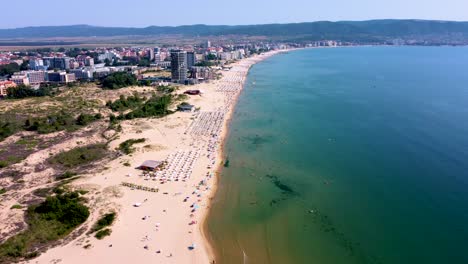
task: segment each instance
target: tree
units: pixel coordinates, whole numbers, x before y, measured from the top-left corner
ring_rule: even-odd
[[[102,87],[108,89],[117,89],[125,87],[137,85],[138,83],[136,76],[134,74],[125,72],[117,72],[109,75],[102,80]]]
[[[9,63],[11,64],[1,65],[0,68],[0,75],[11,75],[16,72],[19,72],[20,70],[20,66],[18,64],[14,63]]]
[[[111,61],[107,58],[103,61],[105,62],[105,66],[110,66],[111,65]]]
[[[29,68],[29,60],[24,60],[22,64],[20,65],[20,69],[21,71],[26,70],[30,69]]]
[[[139,61],[138,66],[143,67],[148,67],[150,66],[150,62],[149,59],[145,58],[143,58]]]
[[[38,97],[47,96],[51,94],[52,90],[52,88],[44,87],[42,87],[38,89],[33,89],[29,86],[24,85],[22,84],[23,85],[19,85],[16,87],[11,87],[7,89],[7,99],[18,99],[30,97]]]
[[[206,58],[208,59],[206,60],[216,60],[217,58],[218,57],[214,54],[210,54],[212,53],[208,54]]]

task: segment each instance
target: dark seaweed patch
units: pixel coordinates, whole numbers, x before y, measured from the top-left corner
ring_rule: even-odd
[[[277,176],[271,175],[266,175],[266,177],[272,180],[272,183],[284,193],[287,194],[296,194],[294,190],[289,186],[280,181],[280,180]]]
[[[321,231],[329,234],[334,237],[341,246],[346,250],[350,257],[358,258],[360,263],[382,263],[377,257],[366,255],[359,242],[355,242],[347,238],[345,234],[337,229],[334,225],[332,221],[328,215],[323,214],[319,211],[315,210],[312,214],[311,212],[313,222],[319,225]]]

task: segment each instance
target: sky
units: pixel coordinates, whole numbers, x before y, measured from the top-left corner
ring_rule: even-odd
[[[169,26],[200,24],[217,25],[234,25],[308,22],[324,20],[332,21],[347,20],[361,20],[391,18],[400,19],[405,18],[468,21],[468,0],[280,0],[235,0],[231,1],[209,0],[101,0],[81,0],[77,1],[55,0],[19,0],[13,1],[1,0],[0,6],[3,10],[0,20],[0,28],[13,28],[31,26],[49,26],[85,24],[99,26],[145,27],[150,25]],[[175,8],[178,13],[174,13]]]

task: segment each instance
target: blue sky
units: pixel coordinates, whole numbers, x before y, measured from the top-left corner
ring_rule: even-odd
[[[124,26],[143,27],[151,25],[172,26],[194,24],[229,25],[304,22],[323,20],[335,21],[340,20],[361,20],[387,18],[409,18],[468,21],[468,0],[299,0],[235,0],[231,1],[199,0],[172,0],[168,1],[152,0],[84,0],[73,1],[59,0],[18,0],[12,1],[2,0],[1,6],[3,11],[0,17],[0,28],[11,28],[29,26],[60,25],[85,24],[103,26]],[[175,15],[170,11],[174,8],[179,9],[180,15]]]

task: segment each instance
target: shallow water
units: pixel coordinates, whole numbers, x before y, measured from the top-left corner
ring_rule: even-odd
[[[226,155],[230,157],[229,167],[223,168],[219,186],[207,224],[209,233],[219,257],[219,263],[468,263],[468,191],[468,48],[438,47],[361,47],[357,48],[319,49],[302,50],[276,56],[254,66],[249,74],[247,83],[237,105],[226,146]]]

